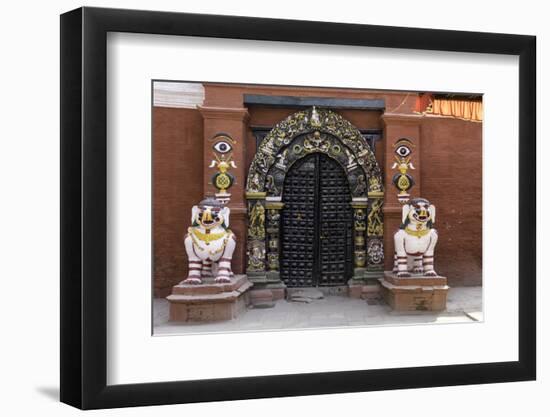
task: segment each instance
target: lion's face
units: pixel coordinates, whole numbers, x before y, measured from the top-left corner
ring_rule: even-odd
[[[205,229],[210,229],[221,226],[225,223],[226,228],[228,225],[228,208],[225,208],[219,201],[209,198],[207,198],[199,203],[199,205],[193,207],[193,223],[197,223]]]
[[[431,226],[435,221],[435,208],[428,200],[417,198],[419,199],[413,199],[408,206],[405,210],[408,210],[407,217],[410,222],[414,224],[419,224]]]
[[[199,208],[198,221],[203,227],[208,228],[212,228],[220,225],[224,222],[220,214],[220,209],[213,207],[208,206],[204,206]]]

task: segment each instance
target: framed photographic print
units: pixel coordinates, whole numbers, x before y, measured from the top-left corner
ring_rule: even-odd
[[[85,409],[533,380],[536,374],[535,329],[535,38],[531,36],[129,10],[82,8],[61,15],[61,268],[61,401]]]

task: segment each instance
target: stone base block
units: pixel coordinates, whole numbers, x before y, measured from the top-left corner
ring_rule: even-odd
[[[272,307],[275,305],[275,301],[284,299],[286,294],[286,286],[279,280],[275,280],[270,282],[264,283],[253,282],[254,286],[250,291],[250,299],[253,306],[261,308]]]
[[[383,278],[379,279],[382,295],[385,301],[396,311],[441,311],[446,309],[446,304],[448,289],[447,280],[444,276],[430,277],[419,275],[415,275],[405,278],[398,278],[392,271],[386,271]]]
[[[253,289],[249,291],[249,297],[251,305],[255,308],[269,308],[275,306],[273,292],[269,289]]]
[[[189,285],[179,284],[173,287],[172,292],[167,298],[170,303],[170,311],[169,315],[170,321],[193,322],[208,322],[230,320],[237,317],[240,313],[244,311],[249,303],[249,295],[247,291],[252,287],[252,283],[247,279],[246,275],[237,275],[232,278],[230,283],[220,284],[206,281],[198,285]]]
[[[269,290],[271,291],[274,300],[280,300],[285,298],[285,288],[274,288]]]
[[[364,282],[362,283],[355,283],[351,281],[348,284],[348,294],[350,298],[360,299],[380,299],[380,284],[372,284]]]

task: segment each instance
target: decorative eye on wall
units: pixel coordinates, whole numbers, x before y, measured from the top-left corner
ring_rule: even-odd
[[[412,151],[415,146],[412,142],[412,141],[406,138],[401,138],[393,145],[395,154],[399,157],[401,158],[405,158],[410,155]]]
[[[401,145],[395,149],[395,153],[399,156],[402,157],[407,157],[409,154],[410,156],[411,151],[409,147],[405,145]]]
[[[227,153],[232,150],[232,146],[229,142],[225,141],[219,141],[213,145],[213,149],[218,152],[223,154]]]

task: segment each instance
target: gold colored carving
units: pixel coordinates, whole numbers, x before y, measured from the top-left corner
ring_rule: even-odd
[[[364,267],[366,262],[366,252],[361,250],[357,251],[356,249],[354,258],[355,260],[355,266],[358,267]]]
[[[369,178],[369,193],[375,193],[382,192],[382,187],[380,182],[380,178],[374,176]]]
[[[249,216],[249,236],[256,238],[261,239],[265,238],[265,209],[263,205],[260,201],[256,201],[256,203],[250,203],[252,207],[251,208]]]
[[[279,268],[279,258],[278,253],[274,252],[272,252],[267,254],[268,264],[269,269],[273,271],[277,271]]]
[[[284,203],[279,201],[267,201],[266,203],[266,207],[267,209],[276,210],[280,210],[284,207]]]
[[[231,168],[237,168],[237,166],[232,159],[232,154],[225,155],[223,154],[219,156],[214,152],[215,159],[211,161],[209,168],[217,168],[219,172],[215,177],[215,182],[214,184],[220,193],[224,194],[227,190],[232,184],[232,180],[227,171]]]
[[[253,192],[260,192],[264,190],[267,173],[274,162],[276,157],[284,146],[288,145],[296,136],[313,131],[312,140],[307,144],[311,149],[322,150],[329,152],[329,148],[324,149],[321,143],[315,143],[316,140],[320,140],[323,133],[327,133],[340,139],[353,153],[357,158],[357,163],[363,167],[367,178],[376,178],[378,186],[374,187],[369,187],[369,191],[383,192],[382,186],[381,173],[375,157],[367,142],[356,127],[337,113],[327,109],[312,108],[295,113],[276,125],[267,135],[262,142],[250,167],[247,181],[246,190]],[[302,153],[302,149],[293,147],[292,151],[296,154]]]
[[[410,188],[411,184],[409,180],[405,175],[401,175],[397,183],[398,188],[402,191],[400,192],[403,193],[407,191]]]
[[[371,205],[370,212],[367,219],[368,226],[367,227],[367,234],[370,236],[382,236],[383,234],[382,206],[383,200],[381,199],[373,199]]]
[[[216,188],[218,188],[221,193],[224,193],[231,184],[231,180],[229,176],[225,173],[220,173],[217,177],[216,175],[215,184]]]
[[[246,199],[265,199],[266,195],[266,192],[246,192],[245,197],[246,195]]]
[[[263,241],[255,241],[249,241],[248,250],[248,263],[247,270],[251,272],[264,271],[265,269],[265,245]]]

